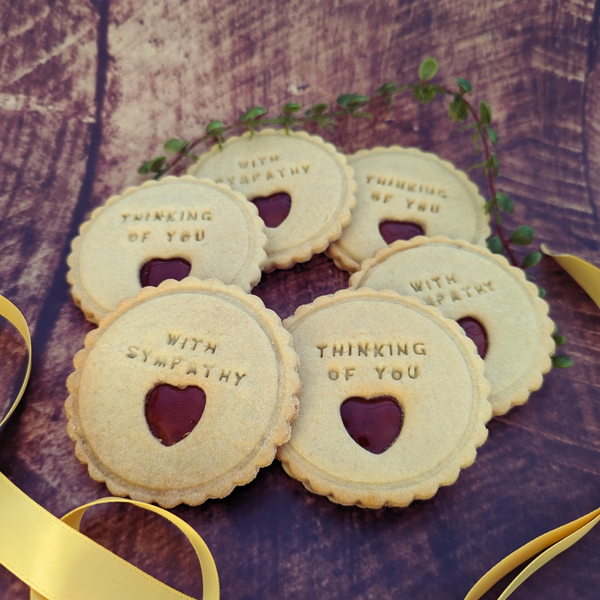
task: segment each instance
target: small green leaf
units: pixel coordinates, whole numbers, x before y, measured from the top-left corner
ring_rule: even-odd
[[[554,341],[556,346],[562,346],[566,343],[566,339],[563,335],[559,334],[557,334],[553,336]]]
[[[396,82],[390,82],[385,84],[376,90],[375,94],[380,95],[388,96],[395,92],[398,85]]]
[[[487,103],[481,100],[479,107],[480,111],[480,119],[483,125],[489,125],[491,122],[491,110]]]
[[[475,128],[473,132],[471,139],[473,141],[475,148],[475,152],[478,156],[480,152],[479,143],[479,128]],[[481,163],[482,167],[486,165],[485,161],[484,163]]]
[[[546,290],[543,288],[538,286],[538,296],[543,299],[546,295]]]
[[[449,116],[453,122],[457,123],[465,121],[468,117],[468,108],[466,103],[460,95],[455,95],[453,100],[449,106],[448,113]]]
[[[170,138],[164,145],[165,151],[173,153],[177,153],[184,149],[190,143],[176,138]]]
[[[256,120],[267,113],[267,109],[257,106],[250,109],[245,113],[241,116],[240,120],[244,122],[252,121]]]
[[[521,225],[511,234],[510,241],[516,244],[521,245],[528,245],[532,240],[534,236],[533,228],[525,225]]]
[[[493,198],[487,201],[484,206],[484,212],[488,215],[493,205]]]
[[[559,368],[569,368],[574,364],[572,359],[566,355],[555,355],[551,357],[553,366]]]
[[[142,164],[138,170],[138,174],[142,175],[146,175],[150,173],[151,172],[150,168],[153,162],[154,162],[154,158]]]
[[[310,109],[306,111],[305,115],[310,117],[320,115],[324,112],[329,108],[329,104],[323,103],[319,103]]]
[[[498,236],[493,236],[487,240],[487,246],[490,252],[497,254],[503,254],[503,246],[501,241]]]
[[[343,108],[356,108],[369,100],[369,97],[363,95],[349,94],[345,94],[338,97],[337,102],[338,105]]]
[[[470,166],[468,169],[470,171],[475,169],[486,165],[486,163],[484,162],[476,164]]]
[[[496,147],[498,142],[498,137],[495,131],[492,127],[487,127],[486,130],[489,138],[493,146]]]
[[[418,72],[420,81],[424,82],[429,80],[433,78],[436,74],[438,69],[438,65],[437,61],[433,58],[426,58],[421,64]]]
[[[301,110],[302,110],[302,106],[300,104],[296,103],[288,103],[283,106],[282,109],[285,115],[290,115]]]
[[[499,191],[496,195],[498,206],[502,211],[509,214],[513,214],[514,208],[512,201],[507,195]]]
[[[489,159],[487,163],[487,168],[491,170],[494,176],[498,176],[499,166],[499,162],[497,157],[495,154],[491,154]]]
[[[191,153],[184,152],[185,156],[195,161],[198,161],[199,159],[200,158],[196,155]]]
[[[205,130],[208,134],[214,133],[218,130],[220,130],[224,128],[223,122],[219,121],[215,120],[215,121],[210,122],[207,126]]]
[[[423,87],[418,86],[413,89],[413,94],[416,99],[419,103],[426,104],[430,102],[434,99],[436,94],[435,91],[428,87],[423,88]]]
[[[525,269],[532,267],[539,263],[542,257],[542,253],[536,251],[528,254],[524,257],[521,266],[524,270]]]
[[[139,174],[160,173],[161,170],[166,160],[166,156],[161,156],[148,161],[142,165],[138,171]]]
[[[457,78],[455,79],[461,90],[461,92],[467,93],[471,93],[472,92],[472,88],[471,83],[467,80],[463,78]]]

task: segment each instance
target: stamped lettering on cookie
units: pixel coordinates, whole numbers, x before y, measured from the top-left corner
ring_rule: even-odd
[[[231,186],[238,184],[243,186],[260,181],[284,180],[308,174],[310,169],[311,163],[308,161],[294,162],[283,164],[279,154],[261,154],[237,160],[237,165],[238,169],[232,173],[216,179],[216,183],[226,183]]]
[[[381,380],[388,379],[399,382],[418,378],[421,372],[422,364],[422,357],[427,354],[426,345],[423,341],[414,342],[398,341],[338,341],[318,344],[316,348],[321,359],[334,359],[325,362],[329,380],[333,381],[350,379],[356,377],[361,379],[372,378]]]
[[[461,279],[456,274],[452,273],[423,279],[413,280],[409,283],[414,293],[422,300],[426,303],[433,306],[439,306],[445,303],[452,303],[469,298],[476,298],[497,291],[492,278],[475,283],[468,284]]]
[[[219,360],[210,360],[217,352],[218,343],[198,335],[187,335],[168,331],[165,338],[165,343],[161,348],[130,345],[125,352],[126,358],[142,362],[159,369],[165,369],[176,370],[188,375],[196,375],[200,378],[210,378],[217,379],[220,383],[229,384],[237,387],[246,376],[246,372],[242,369],[234,366],[221,364]]]
[[[199,242],[204,240],[205,234],[205,223],[212,220],[212,208],[206,208],[195,210],[168,207],[149,211],[140,211],[134,212],[122,211],[120,215],[120,223],[126,226],[125,231],[129,242],[144,243],[152,238],[152,242],[156,238],[169,242]]]
[[[443,204],[437,200],[449,198],[448,190],[432,183],[422,183],[391,175],[383,175],[370,172],[364,175],[366,183],[370,190],[370,197],[372,201],[386,204],[390,202],[399,203],[407,210],[419,212],[429,212],[435,214],[439,213]]]

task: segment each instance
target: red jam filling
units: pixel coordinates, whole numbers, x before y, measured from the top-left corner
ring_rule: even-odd
[[[258,208],[259,215],[263,220],[266,227],[275,228],[279,226],[287,217],[291,208],[291,196],[284,192],[278,192],[267,197],[261,197],[253,198],[252,201]]]
[[[472,317],[465,317],[458,320],[457,322],[463,329],[468,337],[475,343],[479,355],[483,360],[487,353],[489,345],[487,333],[483,325],[479,321]]]
[[[189,435],[201,418],[205,408],[206,400],[206,394],[201,388],[194,386],[180,388],[167,384],[159,384],[149,391],[146,397],[145,408],[145,416],[151,432],[163,445],[170,446],[179,442]]]
[[[142,287],[151,286],[157,286],[162,282],[168,279],[173,279],[179,281],[190,275],[191,265],[187,260],[180,258],[172,258],[170,259],[153,259],[144,264],[140,271],[140,280]]]
[[[403,425],[404,417],[403,409],[395,398],[391,396],[380,396],[368,399],[361,397],[352,397],[345,400],[340,407],[340,412],[343,423],[348,433],[356,443],[369,452],[379,455],[389,449],[399,435]]]
[[[411,222],[389,221],[382,221],[379,226],[379,230],[382,237],[388,245],[398,240],[408,240],[419,235],[424,235],[424,231],[420,224]]]

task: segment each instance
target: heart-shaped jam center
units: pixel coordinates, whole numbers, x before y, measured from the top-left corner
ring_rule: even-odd
[[[398,240],[408,240],[419,235],[424,235],[424,231],[421,225],[412,222],[396,221],[387,220],[380,223],[379,230],[382,237],[388,245]]]
[[[146,397],[145,410],[145,416],[151,432],[164,446],[170,446],[179,442],[189,435],[199,421],[204,411],[206,402],[206,394],[201,388],[194,386],[180,388],[167,384],[159,384],[149,391]]]
[[[140,270],[140,280],[142,287],[151,286],[157,286],[162,282],[168,279],[173,279],[179,281],[190,275],[191,268],[191,264],[186,260],[182,258],[160,259],[155,258],[145,263]]]
[[[473,341],[477,349],[479,355],[483,360],[487,353],[489,345],[487,333],[483,325],[475,318],[469,316],[459,319],[457,322],[463,329],[468,337]]]
[[[361,397],[352,397],[345,400],[340,407],[340,412],[343,423],[348,433],[356,443],[369,452],[379,455],[389,449],[399,435],[404,421],[404,412],[398,401],[393,396],[379,396],[368,399]]]
[[[253,198],[252,201],[257,207],[260,216],[263,220],[266,227],[275,228],[279,226],[287,217],[291,208],[291,196],[284,192],[278,192],[269,196]]]

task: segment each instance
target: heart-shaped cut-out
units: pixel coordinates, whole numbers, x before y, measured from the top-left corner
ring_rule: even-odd
[[[146,397],[145,416],[151,432],[163,445],[168,446],[174,445],[189,435],[201,418],[206,404],[206,394],[202,389],[196,386],[189,386],[180,388],[167,384],[159,384],[149,391]]]
[[[487,353],[489,345],[487,333],[485,328],[478,320],[473,317],[468,316],[458,320],[457,323],[462,327],[466,334],[474,343],[477,349],[479,355],[483,360]]]
[[[284,192],[278,192],[266,197],[258,197],[251,199],[258,209],[259,215],[263,220],[266,227],[273,228],[278,227],[287,217],[291,208],[291,196]]]
[[[419,235],[424,235],[424,231],[421,225],[412,222],[396,221],[388,220],[380,223],[379,230],[382,237],[388,245],[398,240],[408,240]]]
[[[189,275],[191,271],[191,264],[186,260],[182,258],[160,259],[155,258],[145,263],[140,270],[140,282],[142,287],[151,286],[157,286],[163,281],[170,279],[180,281]]]
[[[404,421],[404,412],[398,401],[393,396],[379,396],[368,399],[361,397],[352,397],[345,400],[340,407],[340,412],[343,423],[348,433],[356,443],[369,452],[379,455],[389,449],[399,435]]]

